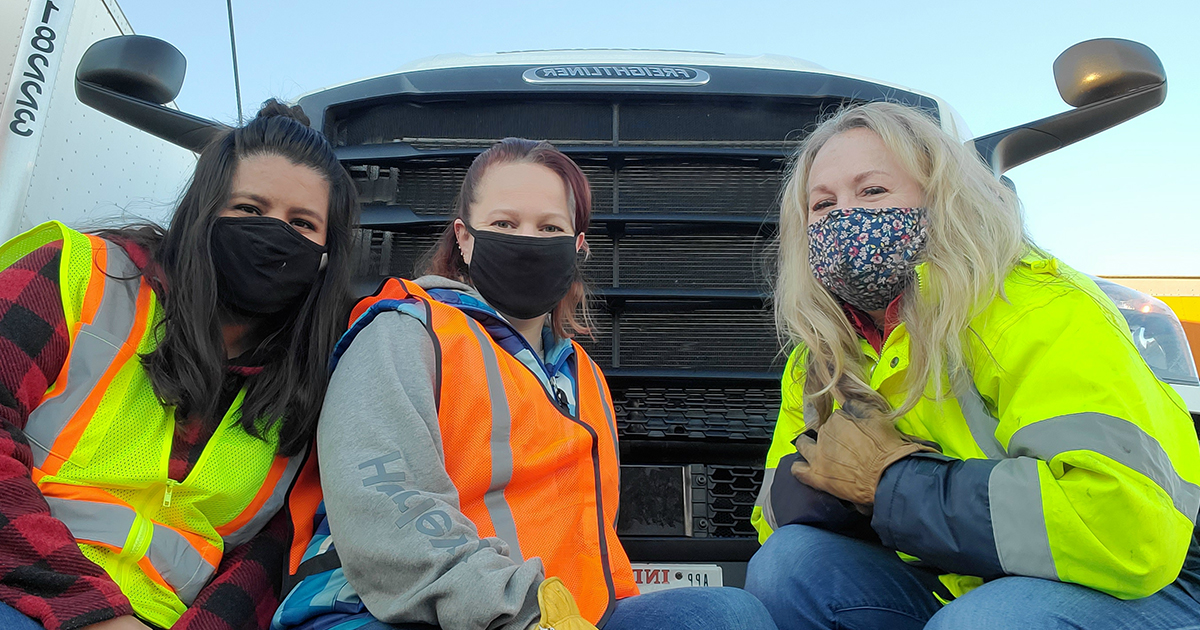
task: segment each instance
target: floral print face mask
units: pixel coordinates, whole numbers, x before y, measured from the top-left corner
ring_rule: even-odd
[[[886,308],[910,283],[917,257],[922,253],[926,242],[927,225],[922,208],[840,208],[832,210],[824,217],[808,226],[809,262],[815,276],[826,288],[846,302],[864,311],[872,311]]]

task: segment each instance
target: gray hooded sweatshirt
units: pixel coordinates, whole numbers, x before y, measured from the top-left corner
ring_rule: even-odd
[[[508,544],[496,537],[481,539],[473,523],[460,512],[459,497],[446,469],[435,404],[436,365],[432,341],[421,321],[405,312],[383,312],[359,333],[341,358],[331,380],[317,433],[322,485],[329,523],[345,576],[374,617],[389,623],[425,623],[456,630],[525,629],[540,616],[535,591],[545,577],[540,558],[520,561],[510,557]],[[479,296],[472,287],[431,275],[416,281],[423,288],[449,288]]]

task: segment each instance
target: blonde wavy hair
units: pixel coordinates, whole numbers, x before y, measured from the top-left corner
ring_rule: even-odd
[[[914,407],[932,382],[937,400],[944,399],[941,374],[949,374],[952,382],[964,374],[964,338],[972,320],[995,296],[1003,296],[1003,280],[1033,244],[1026,234],[1021,210],[1015,193],[998,181],[975,153],[945,132],[925,112],[895,103],[876,102],[842,109],[822,123],[802,142],[793,160],[781,196],[780,244],[774,302],[777,331],[786,350],[801,349],[792,378],[798,379],[804,370],[804,402],[817,411],[817,418],[805,418],[810,427],[817,427],[831,414],[833,402],[860,401],[896,419]],[[895,410],[870,386],[857,334],[838,301],[814,276],[808,259],[808,180],[815,157],[830,138],[858,127],[874,131],[923,191],[929,235],[919,262],[928,263],[928,281],[918,294],[914,283],[906,290],[899,314],[911,339],[905,402]]]

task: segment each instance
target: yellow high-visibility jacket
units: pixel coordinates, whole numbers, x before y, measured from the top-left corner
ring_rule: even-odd
[[[939,403],[933,399],[933,382],[922,400],[896,423],[902,432],[939,443],[945,456],[912,456],[888,468],[879,484],[871,525],[885,546],[946,571],[941,580],[955,597],[989,579],[1006,575],[1029,576],[1080,584],[1123,599],[1145,598],[1177,579],[1189,553],[1200,502],[1200,445],[1186,406],[1171,387],[1157,379],[1138,352],[1123,316],[1090,279],[1056,260],[1029,255],[1005,279],[1005,296],[995,298],[973,322],[964,340],[969,378],[955,380],[943,374],[943,390],[953,394]],[[787,470],[775,471],[781,459],[795,452],[792,442],[805,428],[803,347],[790,356],[783,378],[781,410],[767,461],[767,476],[752,520],[763,542],[783,520],[774,515],[790,501],[771,487]],[[896,407],[904,400],[910,338],[902,322],[887,337],[880,353],[864,340],[861,344],[872,387]],[[918,288],[929,281],[925,264],[917,268]]]

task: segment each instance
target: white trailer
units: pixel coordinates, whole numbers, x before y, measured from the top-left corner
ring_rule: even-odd
[[[147,134],[80,103],[75,94],[75,70],[84,52],[97,40],[134,33],[115,0],[5,0],[0,5],[0,92],[5,96],[0,117],[0,242],[49,219],[58,219],[75,227],[99,226],[113,219],[128,220],[143,218],[164,222],[195,164],[195,153]]]

